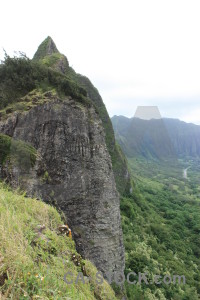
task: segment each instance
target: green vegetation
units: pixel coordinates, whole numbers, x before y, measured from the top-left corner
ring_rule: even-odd
[[[41,60],[40,61],[40,62],[47,66],[52,68],[54,69],[58,69],[59,63],[60,63],[63,68],[63,72],[64,71],[66,70],[68,66],[68,62],[65,56],[59,53],[54,53],[51,55],[46,56]]]
[[[48,171],[45,171],[43,177],[43,181],[46,183],[50,183],[51,181],[51,179],[48,173]]]
[[[58,61],[59,59],[60,61],[61,55],[60,53],[54,53],[51,55],[45,56],[43,60],[42,59],[42,63],[49,67],[51,67],[55,65]]]
[[[189,178],[196,178],[196,181],[188,180],[183,179],[183,168],[187,167],[189,162],[180,161],[175,164],[168,162],[161,162],[147,161],[144,159],[135,158],[129,160],[135,184],[134,192],[131,196],[122,198],[121,203],[122,223],[124,235],[124,240],[126,252],[126,274],[131,271],[137,273],[147,271],[150,279],[157,275],[165,276],[165,274],[176,275],[184,275],[186,279],[186,284],[173,284],[167,285],[163,283],[160,285],[153,284],[147,285],[126,285],[127,294],[129,299],[162,299],[187,300],[192,299],[197,300],[200,296],[200,265],[199,258],[200,241],[199,237],[200,229],[199,183],[197,173],[200,169],[194,161],[189,170]]]
[[[26,56],[22,55],[18,57],[11,58],[6,53],[5,59],[0,66],[0,109],[2,109],[13,103],[21,102],[21,98],[23,97],[35,89],[39,89],[45,92],[49,90],[55,89],[59,96],[60,97],[70,96],[78,101],[90,106],[90,102],[87,98],[87,94],[85,90],[63,74],[45,66],[37,61],[33,61],[29,60]]]
[[[0,165],[4,165],[7,162],[16,165],[25,170],[29,169],[34,166],[36,159],[37,153],[36,149],[27,143],[24,142],[19,140],[16,140],[6,135],[0,134]]]
[[[0,184],[0,227],[1,231],[0,238],[0,298],[5,300],[10,299],[50,299],[55,300],[67,299],[76,300],[83,299],[87,300],[92,299],[108,299],[112,300],[116,299],[113,291],[105,280],[102,285],[97,285],[95,276],[97,271],[95,267],[88,261],[81,259],[81,266],[78,266],[73,261],[72,256],[81,257],[76,253],[74,241],[70,238],[63,235],[59,235],[57,228],[63,224],[60,216],[55,209],[41,201],[28,198],[23,195],[16,192],[14,193],[7,187]],[[75,283],[78,273],[82,271],[82,265],[85,268],[86,276],[91,278],[89,282],[84,284],[79,280]],[[72,272],[74,276],[74,281],[72,285],[67,285],[64,280],[64,276],[68,271]]]
[[[1,120],[5,120],[10,116],[11,116],[13,112],[25,112],[31,109],[36,106],[49,102],[55,99],[59,99],[57,93],[55,89],[48,90],[47,92],[42,92],[44,91],[40,88],[41,89],[35,89],[29,93],[22,97],[16,102],[11,103],[7,106],[0,110],[0,116]]]

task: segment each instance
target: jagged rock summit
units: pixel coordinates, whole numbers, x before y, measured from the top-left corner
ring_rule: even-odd
[[[49,35],[39,46],[33,58],[34,59],[41,59],[48,55],[51,55],[55,53],[59,53],[58,49],[57,49],[56,45],[53,40]]]
[[[51,37],[48,36],[39,46],[33,58],[34,61],[38,61],[47,66],[47,67],[51,67],[53,69],[66,75],[70,68],[69,69],[69,64],[66,56],[60,53],[57,48],[56,45]]]

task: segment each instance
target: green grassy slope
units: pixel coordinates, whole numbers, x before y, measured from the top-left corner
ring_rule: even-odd
[[[70,238],[64,235],[59,235],[58,227],[63,224],[61,218],[56,209],[38,200],[28,198],[21,194],[12,191],[7,187],[0,183],[0,285],[0,299],[25,299],[69,299],[74,300],[87,299],[116,299],[113,291],[105,280],[102,285],[97,285],[95,277],[97,270],[91,263],[80,258],[80,266],[77,266],[72,258],[72,255],[79,256],[75,249],[74,241]],[[79,279],[76,285],[75,281],[78,272],[82,272],[85,267],[86,276],[91,278],[89,283],[84,284]],[[74,280],[73,284],[67,285],[64,280],[64,274],[70,271],[74,276]],[[42,231],[39,226],[45,226]]]

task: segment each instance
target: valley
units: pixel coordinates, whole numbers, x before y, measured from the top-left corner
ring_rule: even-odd
[[[126,271],[131,270],[137,273],[146,271],[152,277],[156,274],[180,274],[185,276],[186,280],[186,285],[162,285],[158,286],[154,285],[148,286],[144,284],[141,286],[127,286],[128,295],[130,299],[135,299],[133,295],[137,295],[137,299],[170,299],[199,299],[200,291],[200,287],[199,283],[200,275],[199,269],[200,241],[199,235],[200,231],[200,195],[199,178],[200,170],[199,165],[190,162],[191,166],[188,170],[188,176],[190,180],[182,177],[183,167],[188,166],[188,161],[180,161],[175,165],[150,161],[143,159],[135,158],[133,159],[128,159],[135,186],[133,195],[126,197],[122,197],[121,202],[122,220],[125,243],[126,255]]]
[[[152,278],[156,274],[162,275],[167,274],[175,274],[184,275],[186,279],[186,285],[157,285],[153,284],[148,286],[145,284],[133,286],[128,285],[126,286],[129,299],[173,299],[180,300],[193,299],[197,300],[200,296],[200,265],[199,261],[200,237],[200,160],[198,156],[188,156],[190,145],[185,142],[184,131],[179,130],[179,134],[182,135],[182,141],[183,149],[178,145],[173,145],[173,140],[168,137],[172,146],[180,151],[178,154],[172,156],[163,154],[166,149],[163,137],[163,132],[167,132],[166,127],[160,132],[158,127],[153,124],[156,134],[150,125],[151,121],[136,120],[134,126],[135,127],[127,126],[129,121],[125,117],[121,117],[122,123],[115,119],[113,124],[116,138],[126,155],[134,187],[133,194],[121,198],[121,204],[122,222],[126,254],[126,272],[132,270],[137,273],[140,272],[147,272]],[[148,123],[142,128],[145,129],[141,135],[141,126],[136,126],[137,122],[141,124]],[[139,148],[136,140],[144,147]],[[195,143],[199,142],[195,136]],[[180,142],[180,137],[176,139]],[[179,123],[172,120],[171,122]],[[184,126],[188,127],[185,122]]]

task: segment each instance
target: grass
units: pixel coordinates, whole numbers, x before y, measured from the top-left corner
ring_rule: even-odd
[[[40,88],[36,88],[26,95],[20,98],[19,98],[17,102],[10,103],[9,105],[4,108],[0,109],[0,120],[4,121],[8,119],[13,113],[14,112],[22,113],[26,112],[39,105],[42,105],[46,103],[51,102],[55,100],[59,100],[63,101],[69,98],[69,97],[64,95],[57,92],[56,89],[50,87],[50,86]],[[90,101],[86,98],[84,98],[84,101],[80,100],[80,101],[75,104],[81,108],[85,108],[86,105],[90,107]],[[59,106],[61,105],[57,104],[57,108],[61,107]]]
[[[0,114],[1,120],[5,121],[5,120],[13,114],[13,112],[17,112],[22,113],[28,111],[34,107],[52,101],[52,99],[57,99],[58,97],[56,90],[49,87],[46,91],[42,90],[41,88],[35,89],[23,97],[19,98],[17,102],[10,103],[9,105],[4,108],[0,109]]]
[[[64,73],[69,67],[68,62],[66,57],[63,55],[59,53],[53,53],[53,54],[45,56],[44,58],[40,60],[40,62],[48,67],[50,67],[58,71],[59,71],[59,66],[62,65],[63,71]]]
[[[92,277],[89,283],[83,284],[80,280],[75,284],[67,285],[64,280],[64,274],[69,271],[73,273],[75,279],[82,267],[75,265],[72,259],[72,254],[79,256],[75,249],[75,243],[72,239],[63,235],[59,235],[57,228],[63,223],[59,214],[56,209],[42,202],[35,199],[28,198],[18,192],[14,192],[4,185],[0,183],[0,249],[0,299],[72,299],[116,299],[114,292],[105,280],[102,285],[97,285],[95,278],[97,270],[91,262],[81,259],[81,265],[85,267],[86,275]],[[42,231],[38,230],[40,225],[45,227]]]

